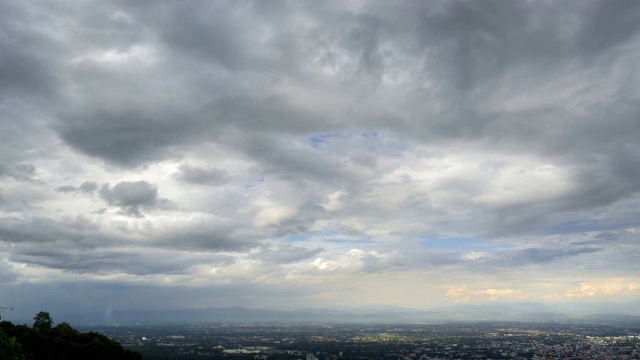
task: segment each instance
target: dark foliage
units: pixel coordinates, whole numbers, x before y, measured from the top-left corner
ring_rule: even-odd
[[[116,341],[110,339],[104,335],[92,332],[82,333],[75,329],[65,322],[53,326],[53,321],[47,312],[39,312],[34,319],[34,323],[32,327],[25,325],[15,325],[8,321],[0,321],[0,359],[25,360],[35,359],[40,360],[50,360],[63,359],[68,360],[83,359],[106,360],[137,360],[142,359],[142,354],[132,351],[126,350]]]

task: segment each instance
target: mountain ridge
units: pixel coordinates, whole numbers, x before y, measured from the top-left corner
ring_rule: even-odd
[[[639,309],[636,302],[623,305],[618,304],[617,312],[611,311],[610,303],[600,307],[601,311],[584,309],[575,307],[569,311],[564,311],[562,307],[555,309],[551,306],[542,306],[535,304],[516,306],[505,306],[509,304],[472,305],[458,306],[428,310],[419,310],[415,309],[376,311],[357,309],[326,309],[322,308],[293,310],[258,309],[241,307],[220,307],[173,309],[160,309],[148,310],[142,309],[114,310],[104,314],[95,313],[75,314],[65,314],[76,323],[102,325],[202,323],[334,323],[437,323],[467,321],[507,321],[530,322],[633,322],[640,323],[640,315],[632,308]]]

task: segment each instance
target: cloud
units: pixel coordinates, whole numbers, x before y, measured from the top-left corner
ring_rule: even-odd
[[[89,254],[85,251],[79,251],[71,249],[62,250],[48,247],[40,248],[25,248],[11,258],[12,263],[25,263],[31,266],[62,270],[68,273],[73,273],[82,275],[89,274],[100,276],[112,274],[119,274],[123,276],[180,276],[186,281],[190,278],[194,268],[205,264],[222,266],[233,264],[233,258],[221,256],[204,256],[200,254],[181,252],[177,252],[173,250],[158,250],[146,248],[131,248],[127,247],[95,250]]]
[[[30,164],[19,163],[12,166],[8,166],[0,162],[0,177],[4,176],[12,178],[17,181],[31,181],[36,174],[36,170],[34,166]]]
[[[13,282],[18,279],[18,273],[14,270],[12,265],[7,259],[3,259],[0,263],[0,284],[5,284]]]
[[[430,261],[436,258],[440,258],[440,261],[446,262],[446,256],[438,256],[442,254],[432,254],[431,259],[423,253],[419,256],[413,257],[409,254],[394,251],[390,252],[381,253],[375,250],[367,251],[357,248],[353,248],[341,253],[328,257],[316,257],[310,264],[306,271],[312,273],[336,272],[345,274],[362,273],[360,274],[386,272],[412,268],[429,267],[435,264]]]
[[[92,193],[98,189],[98,185],[95,182],[85,181],[78,187],[78,190],[85,193]]]
[[[582,282],[578,288],[568,290],[564,295],[565,298],[572,299],[597,298],[607,298],[612,300],[618,297],[624,297],[637,296],[640,292],[640,282],[636,282],[630,278],[614,278],[609,281],[597,282]]]
[[[77,188],[71,185],[66,185],[60,186],[55,189],[56,192],[67,193],[73,193],[78,192],[86,194],[93,194],[98,188],[97,183],[89,181],[85,181],[79,186]]]
[[[421,296],[394,297],[396,288],[436,293],[449,286],[453,295],[431,300],[439,305],[456,300],[518,299],[518,289],[535,294],[544,278],[597,284],[604,271],[633,280],[640,270],[636,237],[640,199],[639,95],[640,8],[635,1],[593,0],[578,4],[564,1],[530,2],[463,1],[403,4],[374,1],[338,2],[138,2],[104,1],[97,3],[0,2],[0,16],[6,36],[1,36],[0,93],[0,255],[10,282],[112,281],[123,287],[148,281],[158,288],[181,281],[193,288],[228,282],[240,290],[264,282],[302,297],[283,300],[271,291],[275,303],[315,305],[312,294],[333,294],[332,301],[343,304],[382,301],[408,304]],[[374,282],[384,297],[368,300],[362,285]],[[501,284],[460,290],[461,283]],[[592,299],[576,289],[572,301]]]
[[[565,259],[583,254],[591,254],[602,250],[602,248],[588,247],[578,247],[574,248],[567,248],[563,249],[551,248],[531,248],[509,251],[504,251],[500,256],[501,258],[498,262],[498,264],[520,265],[532,263],[542,264]]]
[[[181,165],[179,169],[180,173],[175,174],[178,178],[188,183],[206,185],[220,185],[226,183],[229,178],[225,171],[216,168],[210,169],[194,167],[187,165]]]
[[[189,136],[186,128],[172,121],[178,114],[163,113],[159,115],[142,113],[135,111],[121,113],[98,110],[94,113],[68,115],[57,128],[60,135],[69,145],[88,155],[103,159],[124,166],[132,166],[163,158],[163,149],[186,140],[183,136]]]
[[[56,188],[55,191],[65,193],[75,192],[76,190],[76,188],[70,185],[64,185],[66,186],[61,186]]]
[[[510,300],[523,300],[529,298],[529,295],[521,291],[505,288],[492,288],[476,290],[470,289],[465,285],[459,288],[453,288],[446,291],[446,297],[451,299],[456,303],[483,302],[487,301]]]
[[[129,182],[131,181],[123,181],[111,188],[109,184],[103,184],[99,193],[102,198],[110,205],[120,207],[123,213],[132,216],[142,216],[142,210],[148,211],[155,209],[158,204],[157,188],[153,185],[145,181]]]
[[[261,251],[257,254],[254,257],[266,262],[278,264],[284,264],[302,261],[321,253],[325,249],[321,248],[309,248],[287,244],[280,244],[273,248],[266,249]]]
[[[581,35],[579,45],[582,46],[585,55],[593,55],[603,53],[608,50],[628,41],[640,30],[640,26],[634,21],[637,17],[639,11],[639,5],[633,1],[623,0],[619,0],[612,3],[599,2],[590,7],[587,18],[584,22],[584,31]]]

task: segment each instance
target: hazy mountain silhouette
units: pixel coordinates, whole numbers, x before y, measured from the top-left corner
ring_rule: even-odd
[[[308,309],[288,311],[278,310],[252,309],[240,307],[188,309],[144,310],[112,310],[108,315],[96,313],[74,314],[66,314],[65,321],[86,324],[137,324],[208,323],[224,322],[235,323],[437,323],[455,321],[513,321],[536,322],[563,322],[568,321],[591,322],[640,322],[639,302],[618,304],[592,304],[585,306],[575,304],[570,308],[564,305],[554,304],[524,303],[515,304],[509,303],[497,303],[478,305],[460,305],[425,311],[405,309],[392,310],[384,309]]]

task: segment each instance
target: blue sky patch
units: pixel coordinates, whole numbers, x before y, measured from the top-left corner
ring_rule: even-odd
[[[317,148],[321,146],[326,144],[328,139],[340,137],[339,136],[339,134],[317,134],[309,137],[309,142],[310,144],[313,148]]]

